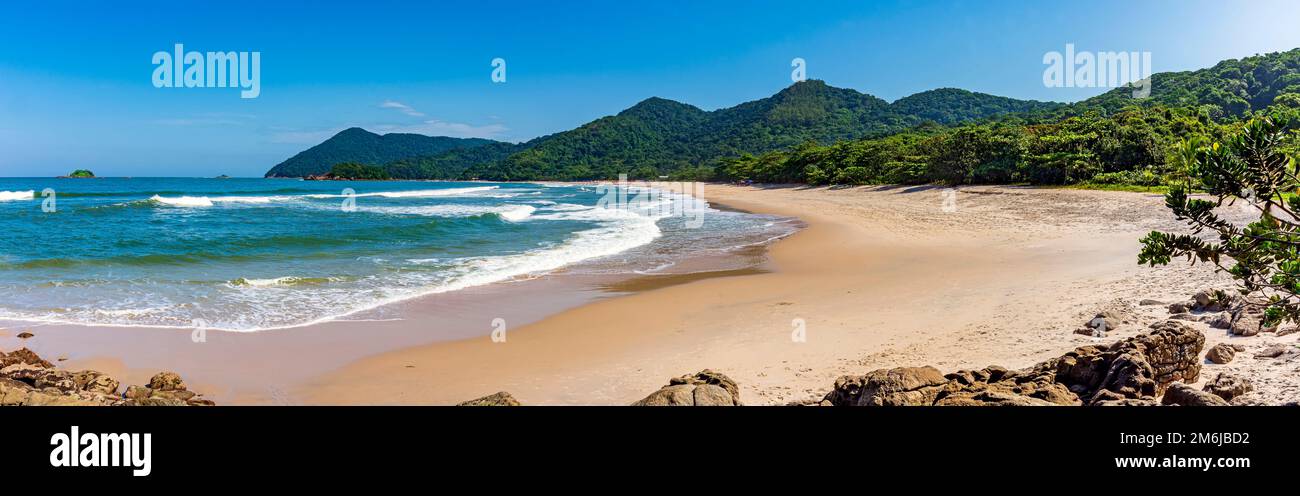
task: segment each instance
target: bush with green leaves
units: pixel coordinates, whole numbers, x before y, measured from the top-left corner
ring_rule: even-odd
[[[1300,198],[1295,195],[1300,186],[1294,155],[1286,151],[1296,136],[1287,117],[1277,114],[1253,118],[1235,135],[1223,142],[1187,141],[1178,156],[1185,168],[1187,179],[1174,183],[1166,197],[1166,204],[1178,219],[1188,222],[1192,234],[1178,234],[1153,231],[1141,240],[1143,247],[1139,255],[1139,264],[1167,265],[1174,258],[1185,258],[1192,263],[1209,263],[1233,276],[1242,294],[1258,295],[1268,300],[1265,324],[1274,325],[1281,321],[1297,321],[1300,314],[1300,215]],[[1259,212],[1259,219],[1244,226],[1234,225],[1215,212],[1215,208],[1244,201]],[[1193,188],[1202,188],[1213,200],[1192,197]]]

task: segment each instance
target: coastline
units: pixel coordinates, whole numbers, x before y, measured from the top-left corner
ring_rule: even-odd
[[[1160,195],[1123,192],[990,186],[960,188],[953,211],[946,210],[943,190],[933,187],[747,187],[707,184],[703,197],[726,208],[798,218],[806,228],[751,255],[767,261],[749,269],[601,280],[565,274],[475,288],[395,304],[374,315],[270,332],[209,334],[209,342],[194,346],[188,333],[165,329],[33,325],[37,337],[24,342],[12,337],[20,328],[0,329],[0,348],[30,347],[45,356],[69,355],[59,366],[103,370],[126,382],[139,383],[161,369],[177,369],[196,391],[223,404],[452,404],[506,390],[526,405],[630,404],[662,385],[667,379],[708,368],[735,378],[745,404],[781,404],[819,399],[839,376],[904,365],[931,365],[945,372],[994,365],[1024,367],[1095,340],[1072,332],[1100,309],[1150,298],[1179,302],[1198,289],[1230,286],[1230,279],[1204,268],[1136,266],[1137,239],[1151,229],[1181,229],[1163,208]],[[1300,398],[1300,386],[1281,369],[1269,369],[1249,402],[1275,404]],[[1159,313],[1145,307],[1135,310],[1143,323],[1119,327],[1106,340],[1138,336]],[[1207,366],[1205,378],[1220,370],[1258,371],[1264,362],[1245,357],[1228,366]],[[487,314],[508,322],[506,342],[492,342]],[[1206,331],[1207,345],[1239,339]],[[797,323],[802,321],[806,342],[791,340]],[[1251,347],[1277,342],[1261,334]]]
[[[761,272],[762,246],[753,246],[723,255],[703,253],[680,258],[666,271],[635,274],[594,270],[586,261],[538,275],[523,276],[448,292],[434,292],[311,323],[254,331],[208,330],[203,343],[191,340],[191,328],[155,326],[0,320],[0,350],[31,349],[66,369],[96,369],[130,382],[145,382],[159,370],[178,371],[198,392],[223,404],[303,404],[293,391],[301,382],[365,357],[404,348],[489,335],[497,317],[516,327],[564,310],[598,300],[699,279]],[[22,331],[36,334],[27,340],[16,337]]]
[[[707,185],[703,197],[732,207],[802,219],[808,227],[770,246],[768,272],[695,281],[590,303],[510,331],[506,344],[480,338],[409,348],[363,359],[305,384],[297,393],[311,404],[450,404],[506,390],[525,404],[628,404],[655,390],[669,378],[708,368],[735,378],[746,404],[782,404],[819,398],[841,374],[860,374],[876,368],[929,364],[945,371],[988,366],[1024,367],[1094,340],[1072,332],[1104,306],[1147,298],[1185,299],[1192,290],[1231,284],[1224,275],[1177,265],[1153,268],[1136,265],[1137,239],[1152,228],[1178,229],[1159,195],[997,186],[962,188],[955,211],[944,212],[942,190],[933,187],[767,188]],[[1146,331],[1145,324],[1119,327],[1107,339],[1128,338]],[[805,325],[806,342],[792,341],[792,331],[799,320]],[[1207,332],[1207,346],[1229,338]],[[1281,401],[1263,390],[1256,395],[1264,402]],[[1141,318],[1151,320],[1161,317],[1149,311]]]

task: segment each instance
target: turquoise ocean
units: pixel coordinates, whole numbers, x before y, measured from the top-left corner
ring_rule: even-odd
[[[774,241],[799,229],[794,219],[719,209],[693,197],[634,187],[607,189],[588,184],[303,181],[288,179],[113,178],[90,179],[0,178],[0,307],[0,320],[127,326],[203,327],[234,331],[255,331],[299,326],[341,318],[403,300],[541,276],[566,273],[637,274],[672,273],[681,261],[702,256],[725,258],[729,252]]]

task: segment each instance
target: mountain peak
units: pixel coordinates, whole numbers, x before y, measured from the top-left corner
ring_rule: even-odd
[[[419,156],[440,154],[454,149],[478,147],[496,142],[491,140],[476,138],[458,138],[396,133],[380,135],[358,127],[352,127],[339,132],[323,142],[299,153],[272,168],[265,176],[270,177],[300,177],[327,172],[335,164],[349,162],[378,166],[401,159]]]
[[[360,127],[350,127],[336,134],[335,137],[344,136],[369,136],[367,135],[379,136],[378,134],[371,132]]]
[[[691,105],[676,101],[659,97],[651,97],[643,100],[619,113],[618,115],[631,115],[649,113],[672,112],[701,112],[701,110]]]

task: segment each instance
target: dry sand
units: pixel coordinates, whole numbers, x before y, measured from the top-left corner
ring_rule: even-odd
[[[862,373],[876,368],[928,364],[945,371],[996,364],[1014,368],[1027,366],[1094,340],[1071,332],[1106,306],[1129,306],[1138,314],[1137,322],[1117,329],[1106,340],[1133,336],[1166,313],[1162,307],[1136,305],[1141,299],[1182,300],[1203,287],[1227,287],[1231,280],[1203,265],[1190,269],[1182,262],[1159,268],[1137,266],[1138,239],[1152,229],[1183,230],[1165,209],[1160,194],[1009,187],[966,187],[946,204],[943,190],[934,187],[768,188],[707,185],[706,199],[745,210],[798,217],[809,227],[772,247],[767,272],[705,279],[592,303],[508,331],[506,343],[495,343],[486,337],[414,347],[370,357],[306,382],[293,393],[307,403],[348,404],[449,404],[505,390],[527,404],[626,404],[645,396],[673,377],[711,367],[736,379],[747,404],[778,404],[821,397],[839,375]],[[1206,364],[1203,378],[1229,369],[1253,377],[1258,389],[1239,402],[1283,403],[1300,399],[1300,362],[1252,358],[1253,353],[1275,342],[1295,343],[1297,335],[1230,338],[1248,349],[1229,365]],[[1207,335],[1207,346],[1230,340],[1226,332],[1197,324]],[[803,328],[806,341],[791,339],[796,327]]]

